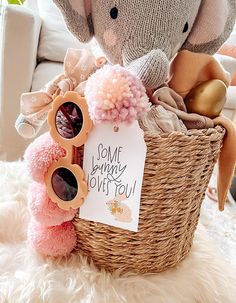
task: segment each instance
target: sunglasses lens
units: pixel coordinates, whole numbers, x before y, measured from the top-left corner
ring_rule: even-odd
[[[60,106],[60,107],[56,115],[56,127],[58,132],[63,138],[70,139],[75,138],[80,132],[82,128],[83,124],[83,115],[80,108],[74,103],[72,102],[67,102]]]
[[[54,171],[54,172],[52,176],[52,186],[55,193],[61,200],[66,201],[71,201],[76,197],[78,190],[78,184],[76,179],[73,173],[69,170],[65,168],[59,168]]]

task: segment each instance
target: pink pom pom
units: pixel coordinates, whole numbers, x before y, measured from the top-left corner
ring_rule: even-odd
[[[85,93],[85,96],[88,103],[90,116],[94,123],[104,122],[108,121],[116,123],[125,122],[129,123],[140,118],[144,112],[150,109],[150,104],[144,87],[141,81],[133,74],[124,68],[118,65],[112,66],[108,65],[96,71],[87,82]]]
[[[66,155],[66,151],[55,142],[52,138],[49,133],[45,133],[33,141],[27,148],[24,156],[26,161],[29,172],[34,181],[40,182],[44,182],[44,176],[50,166],[54,161],[58,160]]]
[[[51,201],[47,194],[47,190],[45,185],[34,182],[30,185],[28,193],[28,198],[30,211],[36,221],[45,226],[51,226],[60,225],[65,222],[70,221],[73,219],[77,211],[75,210],[66,211],[59,208],[57,204]]]
[[[47,227],[41,226],[38,222],[31,220],[28,230],[28,239],[31,246],[34,249],[39,253],[45,256],[56,257],[69,255],[74,248],[75,248],[77,239],[74,225],[70,222],[66,222],[59,226]]]

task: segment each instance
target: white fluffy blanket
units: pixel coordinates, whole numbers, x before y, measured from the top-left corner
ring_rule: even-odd
[[[226,260],[227,250],[222,256],[203,226],[199,225],[192,250],[188,258],[177,268],[160,274],[141,276],[132,276],[120,277],[97,271],[93,266],[89,266],[84,258],[74,255],[66,260],[52,260],[43,258],[28,248],[26,240],[26,233],[28,218],[26,195],[29,179],[25,171],[24,163],[0,163],[0,186],[1,190],[0,203],[0,302],[10,302],[23,303],[30,302],[37,303],[42,302],[51,303],[114,303],[118,302],[125,303],[196,303],[236,303],[236,272],[232,267],[236,262],[231,258],[231,266]],[[210,202],[215,211],[209,210],[209,205],[203,208],[203,221],[210,229],[212,218],[217,222],[216,205]],[[220,230],[221,237],[226,237],[225,232],[228,227],[228,235],[236,231],[233,222],[228,222],[223,229],[218,225],[213,228]],[[235,238],[230,238],[229,242],[220,241],[221,248],[235,242]],[[235,246],[229,254],[236,255]],[[234,223],[236,213],[234,207]],[[207,211],[211,217],[207,218]],[[213,236],[217,235],[212,232]]]

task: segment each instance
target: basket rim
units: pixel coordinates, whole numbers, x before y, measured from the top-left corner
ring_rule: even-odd
[[[220,125],[216,125],[214,128],[202,129],[194,129],[188,130],[185,132],[175,131],[167,133],[158,134],[157,132],[151,131],[144,131],[144,136],[151,137],[159,138],[162,139],[166,139],[170,137],[180,137],[187,138],[196,137],[200,137],[204,136],[208,137],[212,135],[217,135],[224,136],[226,131],[224,127]]]

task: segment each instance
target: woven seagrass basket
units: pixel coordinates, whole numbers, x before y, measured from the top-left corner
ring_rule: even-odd
[[[122,273],[132,272],[137,273],[153,273],[160,272],[175,266],[188,255],[191,247],[195,230],[199,219],[201,204],[215,164],[218,158],[225,132],[223,128],[218,126],[213,129],[189,131],[185,134],[177,132],[162,135],[146,132],[145,139],[147,146],[147,155],[143,182],[140,213],[139,229],[137,233],[98,223],[82,220],[77,217],[75,223],[77,230],[78,242],[77,249],[79,253],[86,256],[99,268],[103,268],[111,272],[118,270]]]

